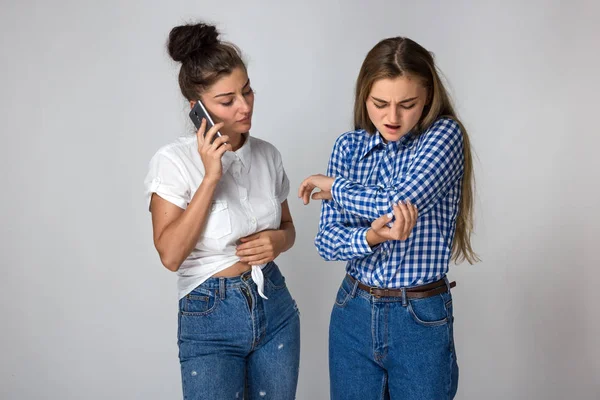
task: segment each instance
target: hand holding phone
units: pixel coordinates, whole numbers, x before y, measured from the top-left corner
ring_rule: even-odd
[[[213,121],[205,107],[201,101],[197,100],[190,112],[189,115],[195,126],[197,130],[201,127],[202,119],[206,119],[205,137],[208,131],[215,125]],[[222,137],[221,133],[217,131],[212,140],[211,143],[218,137]]]
[[[223,123],[218,123],[210,129],[207,129],[209,121],[204,116],[196,134],[197,138],[198,150],[204,169],[204,180],[215,184],[221,179],[223,170],[222,165],[222,159],[225,152],[233,150],[231,146],[227,141],[230,138],[226,135],[221,135],[217,137],[218,130],[223,126]]]

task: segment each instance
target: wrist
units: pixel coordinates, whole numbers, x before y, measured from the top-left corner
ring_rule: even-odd
[[[205,175],[202,181],[201,185],[202,185],[210,187],[216,187],[218,184],[220,180],[220,177],[211,175]]]
[[[377,245],[386,241],[387,240],[376,233],[374,231],[371,227],[366,233],[366,239],[368,244],[371,248]]]

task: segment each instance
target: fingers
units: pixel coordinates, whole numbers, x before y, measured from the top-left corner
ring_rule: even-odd
[[[332,199],[332,197],[331,192],[322,190],[321,191],[313,193],[311,197],[314,200],[328,200]]]
[[[406,235],[409,236],[413,229],[416,224],[417,218],[417,211],[416,206],[411,203],[409,199],[408,201],[407,199],[406,204],[409,217],[408,219]]]
[[[392,213],[380,217],[371,223],[371,227],[376,234],[388,240],[407,240],[416,224],[418,213],[417,207],[408,201],[405,203],[400,201],[397,203],[392,205]],[[392,215],[396,219],[390,228],[388,225],[392,219]]]
[[[412,220],[415,221],[415,225],[418,217],[418,211],[416,205],[409,203],[410,205],[409,209],[411,214]]]
[[[393,224],[390,229],[391,238],[394,240],[403,240],[402,238],[404,230],[405,219],[403,214],[400,208],[399,204],[393,204],[392,209],[393,215],[394,213],[395,220]]]
[[[253,245],[258,241],[254,241],[245,244],[245,245],[238,246],[238,250],[236,252],[236,256],[240,257],[240,261],[246,263],[253,265],[262,264],[266,262],[271,261],[275,258],[275,252],[273,246],[269,244],[264,244],[249,248],[244,248],[243,246]]]
[[[243,249],[238,247],[237,252],[236,250],[236,255],[240,257],[244,257],[253,256],[265,253],[265,246],[260,245],[255,247],[249,248],[245,248]]]
[[[380,230],[385,226],[392,220],[394,214],[390,213],[389,213],[378,218],[372,222],[371,227],[376,233],[381,235],[381,234]]]
[[[224,125],[222,122],[218,122],[220,123],[215,124],[206,134],[204,138],[204,146],[207,147],[211,145],[212,144],[216,134]]]
[[[298,197],[302,199],[304,204],[306,205],[310,202],[311,198],[314,200],[328,200],[332,199],[332,195],[328,185],[327,184],[327,179],[332,180],[333,178],[326,177],[320,174],[312,175],[307,178],[300,184],[298,192]],[[312,193],[315,188],[320,189],[320,192]],[[324,188],[319,187],[324,185]]]
[[[226,151],[231,151],[232,147],[230,143],[225,143],[229,140],[229,136],[225,135],[221,135],[223,136],[217,137],[211,145],[207,138],[203,144],[203,149],[204,153],[211,156],[216,159],[220,159]]]
[[[215,150],[215,156],[220,159],[226,151],[232,151],[232,145],[228,143],[225,143]],[[228,136],[223,136],[226,137]]]
[[[298,197],[302,198],[305,205],[309,204],[312,191],[315,187],[312,183],[312,176],[311,176],[307,178],[301,183],[301,184],[299,188],[298,195]]]
[[[197,138],[199,146],[200,147],[202,147],[204,143],[205,139],[204,140],[204,135],[207,123],[205,118],[203,118],[201,122],[201,124],[198,130],[197,131]]]
[[[251,241],[256,239],[260,237],[260,233],[257,233],[255,234],[240,238],[240,241],[243,243]]]
[[[240,259],[240,261],[251,265],[262,265],[274,260],[274,257],[270,256],[271,257],[266,257],[258,256],[256,257],[244,259]]]
[[[211,148],[218,149],[221,145],[225,143],[229,140],[229,136],[227,135],[223,135],[221,136],[216,138],[210,146]]]
[[[300,198],[304,198],[304,192],[306,189],[311,177],[307,177],[309,178],[304,179],[301,183],[298,190],[298,197]],[[307,204],[306,201],[305,204]]]
[[[400,201],[398,205],[403,217],[404,223],[402,229],[402,233],[401,240],[405,240],[409,235],[410,231],[412,230],[413,222],[411,219],[410,213],[408,207],[406,203],[402,201]]]
[[[249,249],[256,248],[263,246],[266,244],[264,240],[257,239],[255,240],[248,241],[246,242],[241,244],[236,247],[236,250],[245,250]]]

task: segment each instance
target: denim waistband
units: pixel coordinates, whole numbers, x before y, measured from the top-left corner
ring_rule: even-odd
[[[224,287],[225,289],[229,288],[233,288],[240,287],[246,285],[246,282],[253,282],[251,273],[253,272],[249,270],[240,275],[233,277],[212,277],[207,279],[206,281],[199,285],[199,288],[210,289],[218,289]],[[272,269],[277,267],[275,263],[271,261],[262,269],[263,275],[268,275]]]
[[[344,290],[348,293],[353,297],[359,296],[366,299],[371,300],[375,302],[390,302],[388,303],[400,302],[404,305],[408,304],[407,303],[408,299],[404,292],[402,296],[398,297],[378,297],[374,296],[368,292],[358,287],[359,282],[355,277],[353,283],[351,279],[348,274],[347,274],[342,281],[342,286],[344,286]],[[447,288],[447,292],[450,293],[450,282],[446,274],[435,282],[443,281]],[[407,290],[406,289],[418,287],[419,286],[414,286],[410,287],[393,288],[401,291]]]

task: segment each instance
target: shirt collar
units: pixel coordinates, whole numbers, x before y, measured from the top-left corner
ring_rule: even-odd
[[[247,172],[250,170],[251,160],[251,142],[249,134],[245,134],[245,140],[241,148],[234,152],[228,151],[223,154],[222,161],[223,175],[227,172],[233,163],[240,161],[245,171]]]
[[[393,150],[395,153],[401,148],[411,148],[414,143],[415,136],[412,131],[405,135],[399,140],[395,142],[391,142],[385,143],[385,142],[380,133],[377,131],[373,134],[367,134],[369,137],[367,141],[364,146],[361,156],[361,159],[365,157],[374,149],[378,146],[382,145]]]
[[[365,131],[366,136],[367,135],[368,139],[364,145],[363,152],[362,150],[361,158],[365,158],[373,149],[382,144],[384,144],[383,138],[381,136],[379,132],[375,132],[374,134],[369,134],[369,133]]]
[[[251,142],[249,134],[244,134],[245,138],[245,141],[240,149],[238,149],[235,153],[242,164],[246,170],[250,170],[251,158]]]

